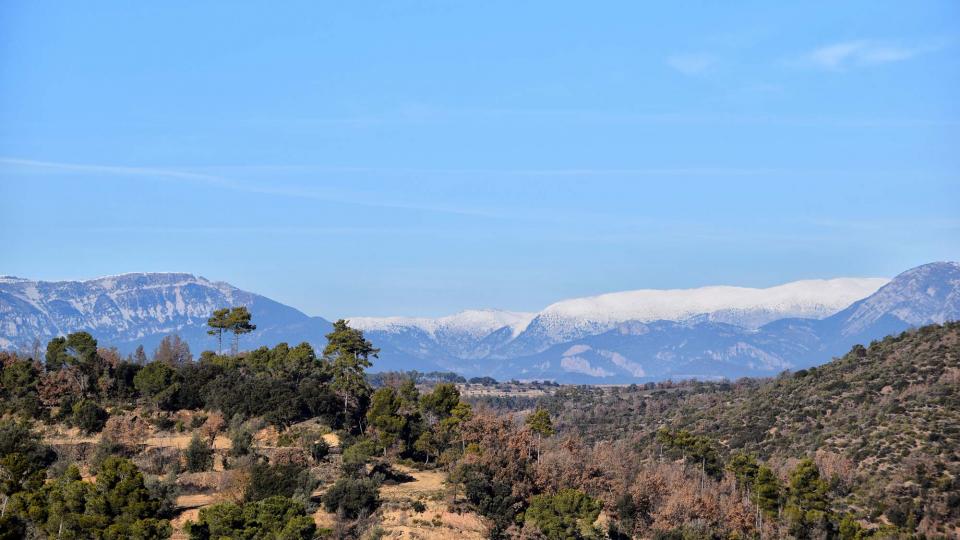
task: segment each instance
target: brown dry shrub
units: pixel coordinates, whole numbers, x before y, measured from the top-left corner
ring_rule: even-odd
[[[151,432],[151,425],[135,413],[127,413],[119,416],[111,416],[107,421],[102,431],[103,438],[122,444],[129,447],[133,447],[143,443]]]

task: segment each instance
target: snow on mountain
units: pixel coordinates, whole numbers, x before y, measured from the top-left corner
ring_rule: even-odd
[[[676,377],[706,378],[773,375],[779,371],[816,365],[848,350],[850,346],[927,324],[960,319],[960,263],[946,262],[924,265],[904,272],[892,280],[877,278],[848,278],[800,281],[763,289],[718,286],[683,290],[638,290],[560,301],[535,314],[494,310],[470,310],[439,318],[353,317],[349,324],[363,330],[381,351],[373,369],[451,370],[466,375],[491,375],[500,378],[548,378],[571,382],[630,382]],[[142,344],[150,351],[163,336],[177,332],[197,351],[217,346],[206,333],[206,318],[218,307],[245,305],[253,312],[257,331],[243,338],[242,348],[307,341],[322,350],[331,323],[231,285],[184,273],[154,274],[138,273],[79,281],[45,282],[6,276],[0,278],[0,349],[30,349],[37,338],[41,345],[53,336],[81,330],[91,331],[104,346],[116,345],[125,353]]]
[[[104,344],[115,345],[123,349],[142,344],[149,348],[169,333],[180,333],[195,349],[210,348],[212,344],[206,333],[205,322],[216,308],[244,305],[254,311],[259,330],[245,341],[249,346],[274,340],[295,341],[309,340],[319,343],[323,341],[323,330],[330,324],[318,318],[312,318],[292,308],[221,282],[215,282],[187,273],[131,273],[82,281],[36,281],[11,277],[0,278],[0,348],[30,348],[36,338],[43,342],[55,336],[82,330],[89,331]]]
[[[430,359],[443,365],[450,365],[449,360],[483,358],[520,334],[535,314],[531,313],[486,309],[488,310],[467,310],[448,316],[436,318],[396,317],[353,317],[348,319],[352,327],[363,330],[372,339],[384,345],[388,350],[393,349],[425,360]]]
[[[605,332],[622,323],[630,321],[649,322],[661,320],[678,322],[700,320],[726,323],[754,330],[773,320],[794,317],[821,319],[834,314],[857,300],[867,297],[889,281],[885,278],[836,278],[798,281],[767,288],[753,288],[722,286],[667,290],[642,289],[567,300],[550,305],[538,314],[521,334],[506,350],[498,352],[497,356],[514,356],[539,352],[555,344]]]
[[[899,275],[875,294],[851,307],[845,315],[842,332],[845,336],[858,334],[885,318],[894,318],[909,326],[917,326],[934,323],[941,323],[960,318],[960,262],[935,262],[911,269]]]
[[[505,327],[509,328],[514,337],[524,330],[535,315],[534,313],[506,311],[502,310],[485,309],[481,310],[466,310],[452,315],[436,318],[408,317],[348,317],[351,326],[365,331],[396,332],[413,327],[421,330],[432,336],[445,332],[464,334],[479,339]]]

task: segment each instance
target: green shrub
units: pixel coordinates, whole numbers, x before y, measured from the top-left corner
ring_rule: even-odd
[[[321,461],[328,456],[330,449],[326,441],[321,438],[309,445],[308,450],[312,459],[316,462]]]
[[[229,451],[229,455],[233,457],[238,457],[250,454],[252,449],[253,439],[253,435],[249,430],[241,428],[230,432],[231,448]]]
[[[72,410],[72,424],[88,434],[100,432],[103,428],[110,414],[105,410],[94,402],[89,400],[83,400],[73,405]]]
[[[190,472],[201,472],[209,470],[213,464],[213,451],[209,444],[197,435],[194,435],[184,453],[186,470]]]
[[[546,538],[560,540],[574,538],[583,538],[595,536],[593,524],[600,512],[602,504],[579,490],[565,489],[554,495],[542,495],[534,496],[530,501],[530,506],[525,515],[525,519],[533,523]]]
[[[325,509],[329,512],[341,512],[348,518],[355,519],[362,514],[370,514],[380,505],[378,482],[370,478],[360,479],[345,477],[338,480],[323,496],[323,502]]]
[[[289,497],[299,496],[305,498],[309,497],[316,483],[313,477],[305,467],[292,463],[271,465],[266,463],[257,463],[250,469],[250,478],[244,498],[249,502],[261,500],[276,496]]]
[[[273,497],[260,501],[239,505],[231,503],[218,504],[201,509],[197,523],[188,522],[186,529],[191,540],[204,540],[226,538],[244,538],[302,540],[310,540],[315,537],[316,527],[311,517],[307,515],[303,504],[284,497]]]

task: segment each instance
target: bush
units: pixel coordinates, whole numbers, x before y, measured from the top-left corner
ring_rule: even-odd
[[[376,451],[375,443],[369,439],[362,439],[344,450],[342,456],[342,468],[345,475],[357,475],[370,458]]]
[[[363,513],[368,515],[374,511],[380,504],[378,483],[372,479],[359,479],[344,477],[337,481],[323,496],[323,502],[325,509],[329,512],[342,512],[348,518],[355,519]]]
[[[577,489],[563,489],[555,495],[539,495],[532,498],[530,502],[530,506],[526,513],[526,520],[535,524],[544,535],[550,539],[584,538],[593,536],[593,522],[598,518],[602,504]]]
[[[73,405],[72,410],[72,424],[88,434],[101,432],[109,417],[108,412],[94,402],[89,400],[83,400]]]
[[[198,523],[187,523],[187,531],[191,539],[236,538],[275,538],[289,540],[309,540],[315,537],[316,527],[311,517],[307,515],[303,504],[283,497],[272,497],[262,501],[240,505],[229,503],[213,505],[200,510]]]
[[[315,441],[309,445],[308,451],[311,457],[315,462],[319,462],[326,458],[329,453],[330,448],[326,441],[322,439]]]
[[[201,472],[209,470],[213,464],[213,451],[209,445],[202,439],[198,436],[194,435],[184,453],[186,469],[190,472]]]
[[[258,463],[251,468],[249,482],[244,498],[249,502],[261,500],[276,496],[289,497],[300,496],[307,499],[315,486],[315,481],[309,471],[305,467],[292,463],[272,465],[265,463]]]
[[[252,449],[253,435],[249,430],[241,428],[230,432],[231,448],[229,451],[229,455],[233,457],[238,457],[250,454]]]
[[[174,428],[176,424],[174,420],[166,416],[156,416],[156,417],[149,419],[149,423],[157,429],[161,431],[168,431]]]

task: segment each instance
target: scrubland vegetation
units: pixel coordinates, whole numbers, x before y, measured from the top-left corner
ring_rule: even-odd
[[[627,387],[560,387],[507,395],[470,389],[461,378],[439,374],[367,374],[379,351],[361,333],[338,320],[320,354],[306,343],[238,352],[241,336],[256,329],[245,309],[217,311],[209,323],[219,351],[227,333],[234,336],[230,354],[205,352],[195,361],[186,344],[173,336],[163,341],[150,362],[142,349],[126,359],[83,331],[50,341],[41,359],[0,352],[3,418],[0,422],[0,538],[135,538],[248,539],[517,537],[522,538],[956,538],[960,514],[960,325],[930,326],[860,348],[829,364],[767,380],[744,380],[731,383],[667,383]],[[493,388],[495,380],[476,380],[473,384]]]

